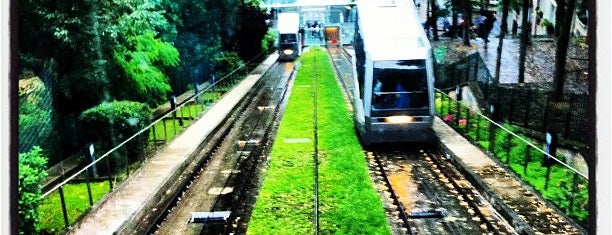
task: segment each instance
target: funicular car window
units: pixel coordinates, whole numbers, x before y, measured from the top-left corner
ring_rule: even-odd
[[[427,107],[427,94],[427,75],[426,71],[425,60],[404,60],[400,61],[376,61],[374,64],[372,106],[372,110],[404,110]]]

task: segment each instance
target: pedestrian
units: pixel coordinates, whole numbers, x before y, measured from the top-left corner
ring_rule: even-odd
[[[489,12],[484,20],[482,25],[483,27],[483,39],[485,42],[485,46],[489,41],[488,37],[494,25],[494,23],[496,20],[495,14],[490,12]]]

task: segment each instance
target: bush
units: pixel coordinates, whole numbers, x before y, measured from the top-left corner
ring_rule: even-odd
[[[273,29],[269,29],[266,34],[262,40],[261,45],[262,51],[265,53],[269,53],[273,52],[276,48],[275,49],[275,44],[277,36],[277,32]]]
[[[95,143],[97,148],[108,150],[130,137],[148,125],[152,120],[152,111],[147,104],[130,101],[114,101],[112,102],[106,102],[87,110],[80,115],[81,129],[82,129],[81,136],[83,140],[90,142]],[[132,161],[138,158],[148,140],[148,130],[131,141],[125,146],[127,153],[128,160]]]
[[[39,230],[39,215],[38,210],[41,200],[41,187],[42,181],[47,175],[46,170],[47,158],[42,153],[42,149],[36,145],[30,152],[19,154],[18,179],[18,191],[19,195],[18,204],[19,230],[19,234],[37,234]]]
[[[245,64],[241,59],[236,52],[223,52],[215,56],[214,63],[214,73],[218,80],[229,74],[236,69]]]
[[[547,34],[551,35],[554,34],[554,24],[546,19],[543,19],[541,23],[541,26],[545,28],[547,33]]]

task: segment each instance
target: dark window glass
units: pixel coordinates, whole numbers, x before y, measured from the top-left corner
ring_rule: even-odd
[[[378,61],[374,63],[373,78],[372,111],[397,111],[404,110],[427,109],[428,103],[427,76],[425,60],[409,60],[407,61]]]

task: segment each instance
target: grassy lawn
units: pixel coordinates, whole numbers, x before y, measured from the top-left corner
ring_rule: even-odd
[[[40,213],[41,231],[51,234],[59,234],[64,227],[64,221],[59,192],[56,191],[44,198],[39,209]],[[68,222],[72,224],[89,209],[89,198],[86,183],[80,183],[78,184],[68,184],[63,187],[63,192],[65,199],[66,209],[68,216]],[[110,187],[108,181],[96,182],[90,184],[94,204],[103,197],[106,193],[110,191]]]
[[[319,146],[319,231],[323,234],[390,234],[381,201],[370,180],[366,162],[339,87],[336,81],[327,53],[322,50],[316,49],[301,56],[301,65],[271,153],[270,162],[248,229],[248,234],[314,234],[313,215],[313,155],[314,151],[313,134],[313,77],[317,76],[317,102]]]

